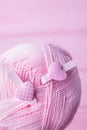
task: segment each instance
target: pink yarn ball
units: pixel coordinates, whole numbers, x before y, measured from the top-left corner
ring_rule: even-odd
[[[68,70],[64,70],[63,65],[64,65],[70,61],[72,61],[72,58],[68,52],[56,45],[50,44],[42,44],[38,43],[40,44],[22,44],[15,47],[2,54],[0,58],[0,112],[0,130],[62,130],[70,123],[74,116],[76,112],[80,102],[81,92],[81,84],[78,72],[77,67],[72,67],[72,68]],[[15,76],[13,77],[15,81],[12,80],[8,75],[8,73],[13,70],[14,70],[16,75],[20,77],[20,82],[17,83],[16,80]],[[20,83],[21,81],[23,82],[25,86],[21,87]],[[27,87],[25,83],[26,82],[28,83]]]

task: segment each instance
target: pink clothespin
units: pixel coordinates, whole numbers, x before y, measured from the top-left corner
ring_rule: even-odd
[[[13,81],[17,88],[16,89],[16,97],[22,100],[25,100],[30,101],[34,99],[34,86],[32,82],[31,81],[23,82],[16,73],[15,70],[13,70],[7,74],[9,75],[9,76]]]
[[[48,70],[48,73],[42,76],[41,79],[42,84],[44,84],[49,81],[52,80],[56,80],[61,81],[65,79],[66,79],[67,75],[66,71],[67,71],[75,67],[76,67],[76,63],[72,60],[68,62],[62,65],[64,66],[61,66],[60,63],[56,62],[51,63],[51,64]]]

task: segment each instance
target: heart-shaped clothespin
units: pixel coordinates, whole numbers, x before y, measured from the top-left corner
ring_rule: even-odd
[[[20,86],[21,87],[16,88],[16,97],[22,100],[25,100],[30,101],[34,99],[34,87],[32,82],[26,81],[28,82],[23,83],[25,84]]]
[[[59,81],[63,80],[67,77],[67,73],[63,70],[62,66],[57,62],[52,62],[54,63],[51,63],[49,70],[48,68],[48,73],[41,77],[42,84],[44,84],[49,81],[52,80],[58,80]]]
[[[72,60],[69,61],[61,66],[60,63],[56,62],[51,63],[49,70],[48,68],[48,73],[42,76],[41,79],[42,84],[44,84],[49,81],[52,80],[56,80],[61,81],[65,79],[66,79],[67,75],[67,71],[71,70],[72,68],[76,67],[76,63]]]
[[[53,62],[50,67],[49,70],[48,74],[50,78],[51,79],[56,80],[60,80],[58,81],[64,80],[67,76],[66,72],[64,71],[61,65],[57,62]]]
[[[16,73],[15,70],[13,70],[7,74],[9,75],[9,76],[13,81],[16,87],[16,97],[22,100],[30,101],[34,99],[34,86],[32,82],[31,81],[23,82]]]

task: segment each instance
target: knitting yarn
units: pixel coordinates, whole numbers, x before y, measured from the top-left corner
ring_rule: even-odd
[[[21,44],[8,50],[0,56],[0,130],[62,130],[68,126],[68,125],[72,120],[74,116],[77,111],[80,101],[81,95],[81,83],[77,67],[72,57],[67,51],[56,45],[48,43],[44,43],[44,44],[39,43],[37,44]]]

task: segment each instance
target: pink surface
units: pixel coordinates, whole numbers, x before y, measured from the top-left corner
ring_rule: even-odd
[[[46,1],[47,0],[42,1],[38,0],[37,1],[31,0],[33,1],[25,0],[16,0],[10,1],[12,0],[5,1],[0,0],[0,46],[1,44],[0,50],[0,54],[9,48],[21,43],[31,42],[35,43],[36,42],[52,42],[60,45],[64,48],[68,50],[72,55],[76,61],[79,69],[82,82],[82,97],[81,104],[75,118],[71,124],[66,130],[78,130],[76,129],[82,130],[82,129],[86,130],[87,128],[87,102],[86,98],[87,92],[87,79],[86,81],[87,73],[87,56],[86,58],[87,52],[87,1],[85,0],[80,0],[62,1],[58,0]]]

